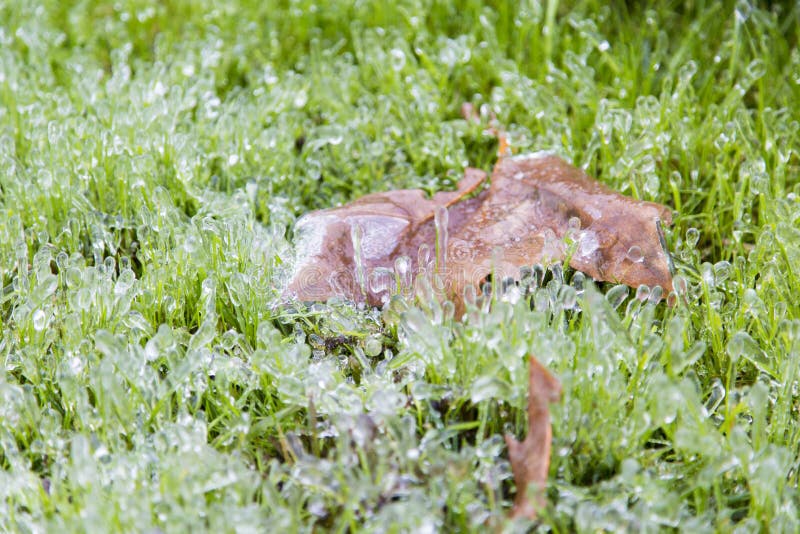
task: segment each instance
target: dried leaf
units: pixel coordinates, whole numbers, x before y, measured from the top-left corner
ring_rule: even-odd
[[[451,238],[450,248],[460,246],[467,254],[449,254],[448,277],[452,284],[451,295],[463,295],[463,285],[480,283],[489,273],[496,278],[517,277],[521,266],[563,260],[568,252],[563,238],[571,231],[576,246],[570,258],[570,266],[589,275],[596,280],[620,282],[636,288],[639,284],[659,285],[668,292],[673,288],[668,256],[662,243],[659,225],[672,223],[669,209],[658,204],[635,200],[617,193],[589,177],[579,169],[554,156],[534,156],[500,159],[494,170],[489,194],[466,224]]]
[[[437,209],[447,210],[449,221],[448,232],[463,225],[466,217],[477,207],[474,199],[458,202],[477,189],[486,180],[486,173],[476,169],[467,169],[455,192],[440,192],[428,199],[422,190],[398,190],[367,195],[341,207],[313,212],[302,217],[295,226],[295,243],[297,252],[294,274],[285,293],[302,301],[323,301],[335,296],[342,296],[358,302],[380,305],[389,294],[395,283],[394,275],[388,272],[394,269],[396,260],[407,257],[409,274],[419,271],[418,253],[421,244],[425,244],[433,251],[436,238],[435,215]]]
[[[521,443],[512,436],[507,434],[505,438],[509,451],[509,457],[516,486],[517,492],[511,515],[517,517],[535,518],[538,510],[544,506],[544,491],[549,471],[552,431],[548,404],[560,400],[562,390],[559,381],[531,355],[530,360],[528,406],[528,434]],[[528,488],[533,488],[536,493],[532,496],[528,494]]]
[[[569,264],[597,280],[619,282],[635,287],[660,285],[667,292],[672,289],[669,256],[665,249],[660,225],[672,223],[668,207],[624,197],[554,155],[536,155],[500,158],[492,175],[490,188],[471,198],[465,198],[485,181],[485,173],[469,168],[455,192],[441,192],[428,199],[421,190],[402,190],[368,195],[342,207],[313,212],[300,219],[295,228],[298,257],[286,294],[304,301],[326,300],[334,295],[379,306],[396,287],[396,280],[415,274],[431,272],[433,266],[444,284],[444,292],[462,312],[465,286],[480,284],[489,274],[499,278],[518,277],[520,267],[565,260],[569,255]],[[566,246],[571,239],[574,249]]]

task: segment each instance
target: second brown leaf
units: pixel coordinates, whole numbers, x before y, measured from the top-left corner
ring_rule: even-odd
[[[520,442],[510,435],[505,436],[517,492],[512,511],[512,517],[525,517],[533,520],[544,505],[544,491],[549,471],[552,433],[549,409],[549,403],[559,401],[562,393],[561,383],[531,355],[529,373],[529,388],[527,408],[528,420],[528,432],[526,438]],[[529,494],[529,489],[533,489],[533,495]]]

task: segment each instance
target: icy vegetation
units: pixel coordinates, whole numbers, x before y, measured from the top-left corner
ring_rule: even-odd
[[[9,0],[0,8],[0,530],[26,532],[373,531],[428,532],[528,528],[507,518],[515,492],[503,433],[524,436],[529,352],[561,381],[564,400],[552,406],[553,449],[540,531],[798,531],[800,319],[800,93],[799,6],[791,3],[697,2],[684,7],[594,1],[452,2],[433,1],[281,2]],[[294,255],[292,224],[307,212],[389,189],[452,190],[467,165],[489,171],[496,158],[496,139],[484,131],[493,113],[507,128],[512,151],[556,153],[622,194],[671,206],[675,217],[664,238],[677,268],[669,307],[660,288],[599,284],[561,264],[524,267],[517,284],[495,279],[483,288],[493,299],[483,309],[468,305],[463,322],[421,286],[416,301],[395,296],[381,311],[340,302],[283,305],[280,298]],[[404,286],[408,265],[402,262],[371,285]],[[460,118],[464,101],[479,109],[481,124]]]

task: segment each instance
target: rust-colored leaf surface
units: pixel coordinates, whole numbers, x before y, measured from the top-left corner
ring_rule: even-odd
[[[495,167],[488,195],[468,221],[452,239],[451,246],[458,242],[468,253],[459,258],[452,258],[448,266],[454,294],[461,294],[463,288],[454,284],[476,284],[492,271],[496,277],[517,277],[521,266],[560,260],[571,251],[570,266],[589,275],[596,280],[618,282],[634,287],[644,283],[650,286],[659,285],[667,292],[673,289],[667,254],[663,247],[658,225],[672,223],[669,208],[653,203],[638,201],[615,192],[589,177],[581,170],[554,156],[531,156],[501,159]],[[570,230],[576,249],[568,251],[564,238]]]
[[[587,176],[584,172],[554,155],[535,155],[501,158],[494,168],[490,186],[474,196],[486,179],[484,172],[469,168],[455,192],[441,192],[428,199],[421,190],[400,190],[368,195],[341,207],[313,212],[301,218],[295,228],[297,255],[294,273],[285,294],[303,301],[323,301],[335,295],[379,307],[399,285],[411,286],[406,280],[416,274],[436,272],[443,283],[442,291],[462,311],[465,286],[480,284],[490,274],[500,278],[518,276],[520,267],[569,259],[569,265],[599,281],[621,282],[633,287],[659,285],[667,292],[673,289],[668,257],[660,228],[671,223],[671,213],[667,207],[626,197]]]
[[[377,306],[386,300],[396,285],[397,277],[403,278],[419,272],[421,264],[427,260],[419,260],[420,246],[435,253],[437,212],[449,220],[445,234],[465,225],[468,217],[478,206],[474,198],[458,202],[477,189],[486,180],[486,173],[476,169],[467,169],[455,192],[440,192],[428,199],[422,190],[398,190],[367,195],[341,207],[312,212],[302,217],[295,226],[296,263],[293,276],[285,293],[302,301],[324,301],[336,295]]]
[[[535,518],[538,510],[544,506],[544,491],[549,470],[552,433],[548,403],[560,401],[562,389],[559,381],[531,355],[530,360],[528,406],[528,433],[525,439],[520,442],[510,435],[505,436],[517,492],[511,515],[517,517]],[[529,495],[529,488],[534,490],[535,494]]]

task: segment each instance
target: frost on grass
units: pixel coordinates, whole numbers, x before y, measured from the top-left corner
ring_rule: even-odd
[[[794,45],[798,9],[785,3],[694,2],[677,18],[668,3],[654,3],[620,18],[596,0],[548,11],[536,1],[512,7],[469,1],[458,11],[448,3],[332,2],[319,10],[310,2],[50,2],[11,0],[0,7],[0,381],[0,531],[262,531],[365,530],[485,532],[507,517],[514,491],[503,433],[524,434],[527,354],[533,353],[562,381],[564,400],[551,406],[553,438],[547,509],[539,514],[543,529],[557,531],[798,531],[798,375],[800,364],[798,140],[800,53]],[[623,194],[672,205],[678,214],[665,236],[681,271],[673,282],[680,306],[655,305],[656,292],[616,286],[602,294],[585,278],[557,264],[530,267],[489,310],[467,303],[463,323],[433,297],[440,288],[411,284],[420,251],[361,280],[370,285],[426,291],[413,307],[397,298],[381,314],[338,303],[291,310],[276,305],[293,250],[284,233],[299,213],[342,204],[376,189],[452,190],[463,166],[490,167],[497,147],[482,125],[455,117],[455,105],[466,100],[498,114],[516,151],[551,150]],[[451,232],[438,257],[450,264],[464,251]],[[382,240],[354,233],[367,254],[382,252]],[[569,252],[587,254],[595,243],[564,239]],[[433,225],[453,222],[453,212],[433,211]],[[296,463],[283,459],[282,436],[297,455]],[[431,242],[421,256],[433,262],[438,254]]]

